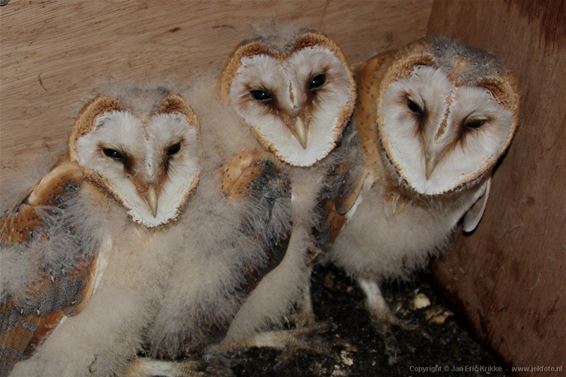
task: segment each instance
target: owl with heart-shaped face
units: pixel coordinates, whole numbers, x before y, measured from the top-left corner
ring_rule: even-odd
[[[241,120],[241,128],[249,134],[250,139],[255,140],[263,155],[280,164],[290,177],[292,200],[291,215],[293,226],[285,257],[280,265],[262,279],[232,322],[224,343],[237,345],[238,341],[253,336],[259,331],[282,321],[303,295],[306,300],[304,315],[299,322],[312,323],[314,319],[310,307],[309,281],[313,255],[317,253],[317,245],[313,237],[313,229],[317,226],[320,214],[317,201],[333,150],[341,141],[343,132],[347,125],[355,103],[355,84],[348,62],[338,45],[325,35],[312,31],[292,29],[263,35],[244,42],[233,52],[220,76],[220,91],[225,103],[238,114]],[[277,348],[282,346],[281,337],[274,337]],[[254,345],[258,342],[246,341],[240,344]]]
[[[367,303],[372,316],[379,321],[399,323],[383,299],[378,283],[387,278],[402,278],[428,261],[429,257],[443,249],[460,219],[466,232],[472,231],[478,224],[485,208],[495,166],[509,146],[518,126],[519,94],[513,77],[493,55],[446,38],[430,37],[410,44],[399,50],[382,53],[359,65],[356,71],[359,99],[352,121],[358,135],[349,139],[344,156],[334,162],[335,166],[349,173],[346,181],[335,180],[338,185],[343,183],[341,191],[332,202],[329,218],[341,217],[334,227],[333,236],[337,237],[330,254],[332,259],[358,280],[367,297]]]
[[[170,265],[174,250],[166,245],[197,186],[201,170],[199,124],[195,114],[184,98],[160,87],[124,87],[109,93],[103,93],[86,104],[78,116],[69,139],[67,155],[29,191],[26,197],[0,218],[0,375],[21,376],[78,376],[85,375],[104,376],[118,373],[139,346],[141,333],[148,324],[158,292],[160,278]]]

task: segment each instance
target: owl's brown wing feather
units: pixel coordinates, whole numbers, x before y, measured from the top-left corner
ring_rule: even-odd
[[[222,174],[222,178],[220,183],[221,189],[226,196],[230,198],[243,198],[249,195],[249,191],[253,182],[263,174],[263,163],[269,161],[276,166],[280,163],[271,155],[259,149],[247,149],[241,151],[226,162],[220,167]]]
[[[279,162],[272,155],[257,149],[249,150],[243,150],[225,163],[221,168],[222,172],[221,188],[225,195],[231,199],[244,198],[251,199],[256,202],[267,201],[265,206],[268,210],[264,213],[254,214],[254,216],[263,216],[265,221],[262,225],[270,224],[274,201],[290,199],[290,179],[282,170]],[[280,233],[269,239],[257,239],[256,235],[261,232],[251,224],[255,222],[243,220],[242,229],[242,234],[255,238],[257,243],[261,245],[266,254],[267,263],[263,266],[249,266],[242,272],[246,283],[240,288],[243,293],[248,293],[255,288],[261,279],[265,275],[279,264],[283,258],[289,241],[291,228],[290,221],[288,231]]]
[[[265,202],[263,213],[249,215],[255,217],[254,222],[244,219],[241,226],[242,233],[252,237],[264,250],[266,258],[266,263],[262,265],[249,266],[243,272],[245,284],[240,287],[240,291],[245,292],[246,296],[254,289],[264,276],[277,266],[284,258],[290,238],[292,225],[290,218],[286,219],[284,228],[276,232],[270,230],[256,229],[261,226],[268,229],[276,222],[273,218],[275,210],[276,202],[285,203],[290,207],[291,195],[291,185],[289,176],[280,169],[277,163],[269,159],[259,162],[261,173],[250,182],[250,193],[256,202]],[[261,230],[267,237],[257,237]],[[258,222],[258,216],[262,217],[263,221]]]
[[[88,300],[94,279],[95,261],[95,253],[80,253],[81,257],[67,258],[71,263],[66,260],[63,267],[54,272],[54,260],[57,256],[42,254],[42,245],[56,237],[53,233],[62,229],[72,235],[75,231],[70,223],[58,222],[57,216],[64,217],[65,203],[71,195],[76,195],[82,181],[82,171],[73,163],[65,161],[57,165],[53,170],[40,180],[30,193],[13,211],[3,215],[0,219],[0,253],[15,253],[16,261],[31,262],[31,266],[23,276],[17,276],[21,280],[16,290],[3,287],[0,293],[0,377],[7,376],[16,363],[32,355],[35,350],[49,335],[65,317],[79,313]],[[51,216],[48,222],[42,211],[50,211]],[[58,223],[56,228],[52,223]]]

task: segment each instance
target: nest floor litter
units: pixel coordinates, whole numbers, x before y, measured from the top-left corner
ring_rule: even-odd
[[[430,273],[421,273],[413,281],[404,283],[389,283],[382,287],[386,299],[398,317],[417,325],[417,330],[392,329],[396,351],[387,351],[384,339],[373,326],[364,307],[364,296],[355,283],[337,268],[325,266],[316,268],[312,278],[313,305],[318,319],[331,323],[331,329],[320,337],[331,346],[331,351],[324,354],[299,353],[294,357],[281,362],[281,351],[266,349],[253,349],[231,355],[231,366],[235,375],[240,377],[255,376],[313,377],[324,376],[336,377],[345,376],[467,376],[509,376],[508,367],[492,353],[481,346],[470,333],[465,322],[454,313],[447,301],[434,289]]]

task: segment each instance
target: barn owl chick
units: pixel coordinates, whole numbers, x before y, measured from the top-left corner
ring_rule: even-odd
[[[307,313],[302,322],[313,323],[308,286],[310,278],[310,267],[316,248],[311,229],[318,223],[317,199],[328,164],[328,157],[340,141],[355,104],[355,83],[348,63],[340,48],[329,38],[319,33],[302,30],[291,30],[263,36],[242,43],[229,58],[220,78],[220,91],[224,99],[243,121],[241,127],[264,149],[261,154],[283,165],[290,178],[292,197],[292,232],[284,259],[275,269],[265,276],[248,298],[233,320],[224,342],[225,349],[231,348],[228,344],[265,345],[266,336],[260,335],[256,343],[248,340],[272,324],[278,324],[304,294],[306,298]],[[271,344],[277,347],[283,347],[285,342],[280,337]]]
[[[334,234],[337,238],[330,254],[333,261],[355,277],[366,294],[368,307],[373,317],[382,322],[399,323],[382,298],[379,283],[385,278],[404,278],[413,270],[424,265],[430,257],[443,249],[459,221],[463,220],[464,231],[471,232],[477,225],[485,208],[495,165],[509,146],[518,125],[519,96],[513,79],[492,55],[446,38],[428,38],[413,43],[399,50],[382,53],[361,64],[356,70],[359,98],[353,119],[356,133],[343,147],[350,150],[334,162],[335,168],[351,172],[331,206],[330,217],[344,219],[334,224]]]
[[[161,278],[172,262],[172,252],[167,246],[174,222],[180,217],[199,179],[199,126],[195,114],[183,98],[162,88],[122,87],[108,90],[85,105],[76,120],[68,142],[68,155],[35,185],[29,194],[0,220],[0,343],[0,375],[21,376],[106,376],[119,373],[140,346],[140,337],[151,316],[158,298]]]

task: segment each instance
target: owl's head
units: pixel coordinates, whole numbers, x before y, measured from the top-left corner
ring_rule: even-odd
[[[396,54],[384,72],[378,93],[377,112],[378,131],[386,160],[403,182],[416,192],[426,195],[436,195],[458,190],[480,180],[490,173],[499,158],[509,146],[518,124],[519,94],[514,80],[501,66],[494,56],[446,38],[429,38],[409,45]]]
[[[355,84],[349,65],[339,47],[324,35],[312,32],[299,31],[289,36],[266,37],[246,42],[239,46],[231,56],[220,78],[220,89],[222,94],[249,126],[260,143],[267,149],[271,151],[281,160],[295,166],[309,166],[326,157],[340,139],[344,127],[352,113],[355,102]]]
[[[133,220],[147,227],[153,227],[165,224],[177,218],[198,182],[200,169],[199,162],[199,125],[194,112],[181,96],[168,94],[164,89],[146,89],[132,88],[124,91],[123,98],[115,98],[108,96],[99,96],[83,107],[76,122],[69,140],[70,158],[81,166],[87,178],[93,181],[112,196],[125,207]]]

